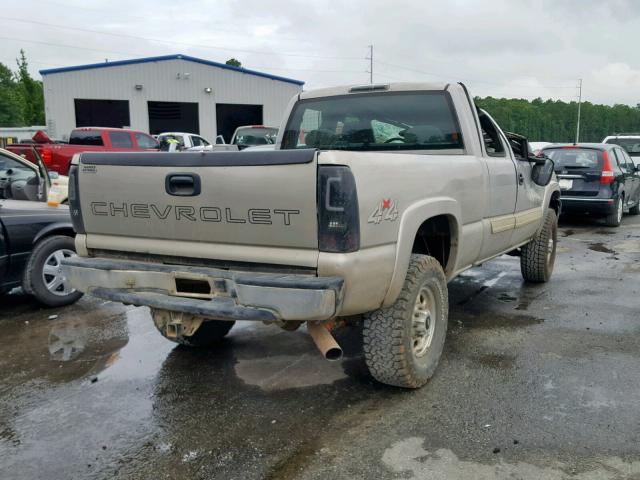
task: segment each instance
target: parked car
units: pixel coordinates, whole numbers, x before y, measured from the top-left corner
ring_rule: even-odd
[[[205,156],[195,153],[138,154],[101,155],[89,152],[75,158],[69,180],[76,194],[70,201],[80,255],[64,262],[73,287],[105,299],[150,307],[157,329],[170,341],[193,346],[215,345],[238,320],[262,321],[295,330],[303,322],[325,358],[338,360],[343,352],[330,333],[334,318],[364,314],[363,353],[370,372],[381,382],[409,388],[421,387],[433,375],[444,347],[448,315],[447,282],[468,268],[507,252],[520,257],[520,270],[526,282],[548,282],[554,266],[560,193],[549,158],[530,156],[527,140],[513,134],[506,135],[487,113],[475,108],[464,84],[426,84],[421,83],[338,87],[301,93],[292,103],[276,151],[252,152],[224,152]]]
[[[278,128],[274,127],[269,127],[262,125],[253,125],[251,126],[242,126],[237,128],[234,133],[230,143],[237,146],[241,150],[251,146],[270,145],[275,145],[278,133]]]
[[[615,228],[620,225],[625,209],[632,215],[640,214],[640,166],[634,164],[624,148],[616,143],[597,144],[593,143],[580,143],[578,144],[554,144],[543,149],[542,153],[554,161],[556,172],[561,190],[562,207],[564,212],[585,213],[605,217],[606,224]]]
[[[158,150],[159,144],[154,138],[143,132],[133,130],[97,127],[84,127],[73,130],[70,135],[68,143],[55,142],[42,131],[37,132],[34,136],[35,148],[43,160],[49,171],[53,171],[63,175],[68,173],[70,163],[74,154],[86,151],[131,151]],[[8,145],[6,149],[26,158],[33,162],[37,161],[33,155],[34,144],[19,144]]]
[[[611,136],[607,136],[602,143],[612,144],[616,144],[624,148],[635,165],[640,165],[640,133],[621,133]]]
[[[65,305],[76,301],[82,296],[81,292],[72,288],[61,267],[62,260],[75,254],[74,234],[68,206],[49,206],[46,201],[48,190],[50,185],[46,168],[37,158],[34,164],[6,150],[0,149],[0,293],[5,293],[16,287],[22,286],[23,290],[34,297],[42,304],[53,307]]]
[[[177,151],[238,151],[238,146],[225,144],[221,135],[216,138],[216,144],[212,144],[201,136],[195,134],[180,132],[166,132],[158,135],[157,139],[160,143],[160,150],[165,151],[171,150],[170,146],[170,142],[175,142]]]

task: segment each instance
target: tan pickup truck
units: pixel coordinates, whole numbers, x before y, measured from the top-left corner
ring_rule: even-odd
[[[421,387],[434,374],[444,343],[448,318],[447,282],[463,271],[504,253],[520,255],[523,278],[534,283],[548,281],[554,265],[560,194],[550,159],[530,156],[525,138],[503,132],[487,113],[477,109],[463,84],[408,83],[334,88],[303,93],[293,98],[274,151],[199,153],[84,153],[75,158],[70,175],[70,199],[78,256],[66,262],[66,273],[74,288],[105,299],[150,307],[157,328],[170,340],[198,347],[215,343],[239,320],[264,321],[292,330],[303,322],[327,359],[340,359],[341,351],[330,333],[334,318],[364,314],[364,357],[373,376],[381,382],[409,388]]]

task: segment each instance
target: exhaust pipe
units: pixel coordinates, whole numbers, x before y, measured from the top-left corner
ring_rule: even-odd
[[[307,329],[316,346],[327,361],[337,361],[341,359],[343,355],[343,351],[329,331],[327,327],[331,326],[330,322],[311,322],[307,321]]]

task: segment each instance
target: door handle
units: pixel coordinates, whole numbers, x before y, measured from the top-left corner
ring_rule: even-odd
[[[524,175],[521,173],[519,173],[518,176],[518,181],[519,185],[523,185],[524,183]]]
[[[192,173],[171,173],[166,176],[165,181],[165,189],[168,194],[174,196],[196,196],[200,194],[201,190],[201,183],[199,175]]]

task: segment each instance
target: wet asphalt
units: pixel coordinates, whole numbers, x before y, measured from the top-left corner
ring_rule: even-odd
[[[343,328],[337,335],[347,354],[342,362],[328,363],[320,357],[304,330],[289,333],[272,326],[237,323],[227,339],[213,350],[195,350],[176,346],[158,335],[146,310],[85,297],[75,305],[60,309],[41,309],[20,292],[0,298],[0,479],[160,479],[164,478],[225,479],[373,479],[394,478],[439,479],[640,479],[640,217],[626,217],[621,228],[612,229],[590,220],[564,219],[561,224],[557,262],[552,281],[543,285],[524,285],[517,258],[505,256],[469,271],[450,284],[450,321],[444,355],[434,378],[422,390],[408,391],[380,385],[371,379],[362,360],[359,327]]]

